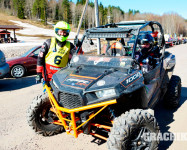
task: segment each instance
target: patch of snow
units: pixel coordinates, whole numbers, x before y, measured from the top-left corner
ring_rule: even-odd
[[[12,22],[13,22],[17,25],[23,27],[23,29],[15,32],[18,33],[28,35],[38,35],[51,36],[51,37],[55,36],[54,31],[55,30],[50,29],[46,29],[35,26],[28,23],[24,23],[20,21],[8,20]],[[74,39],[76,35],[76,33],[74,32],[70,32],[70,34],[68,38],[69,39]],[[81,36],[83,35],[79,34],[79,38],[83,37]]]
[[[26,36],[20,36],[16,35],[16,37],[18,41],[17,43],[2,43],[0,44],[0,48],[5,54],[7,59],[8,58],[18,56],[19,56],[31,48],[35,46],[41,45],[47,40],[40,37],[32,37],[32,36],[36,35],[40,35],[54,37],[54,30],[50,29],[46,29],[32,25],[28,23],[24,23],[20,21],[8,20],[12,22],[13,22],[17,25],[22,27],[24,28],[18,31],[16,29],[16,33],[19,33],[25,35],[31,35],[31,37]],[[94,45],[90,46],[89,41],[85,40],[83,44],[83,51],[87,52],[88,51],[95,49],[96,49],[96,41],[94,41]],[[70,32],[70,34],[67,40],[73,43],[75,42],[73,41],[76,35],[76,33],[74,32]],[[14,32],[10,30],[11,34],[11,37],[14,37],[13,33]],[[82,34],[79,34],[79,39],[83,38],[82,37]]]
[[[46,29],[35,26],[28,23],[24,23],[20,21],[8,20],[12,22],[13,22],[17,25],[23,27],[23,29],[15,32],[26,35],[41,35],[50,36],[54,36],[54,31],[50,29]]]

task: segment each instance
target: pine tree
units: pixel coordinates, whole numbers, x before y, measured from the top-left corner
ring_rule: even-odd
[[[37,17],[38,18],[40,18],[41,9],[40,8],[40,0],[35,0],[34,2],[32,11],[33,15]]]
[[[13,0],[13,5],[15,10],[19,9],[18,8],[18,0]]]
[[[103,23],[104,25],[104,7],[100,1],[99,10],[99,16],[101,26]]]
[[[18,6],[18,18],[23,19],[25,19],[24,12],[24,5],[25,1],[24,0],[20,0]]]
[[[86,0],[77,0],[76,6],[77,5],[79,4],[84,5],[86,2]]]
[[[34,16],[37,16],[35,17],[42,20],[40,21],[46,25],[47,23],[47,4],[46,0],[35,0],[34,2],[32,11]]]
[[[63,20],[69,23],[71,22],[71,13],[69,0],[63,0],[62,4],[63,12]]]
[[[60,6],[56,5],[55,14],[55,20],[59,20],[59,7]]]
[[[80,4],[80,0],[77,0],[76,5]]]
[[[88,5],[93,8],[94,7],[94,3],[92,2],[88,2]]]
[[[13,0],[14,9],[18,12],[17,13],[18,18],[23,19],[25,18],[24,10],[25,6],[25,0]]]
[[[40,3],[40,7],[41,13],[40,18],[42,23],[43,22],[46,26],[47,22],[47,4],[46,0],[41,0]]]

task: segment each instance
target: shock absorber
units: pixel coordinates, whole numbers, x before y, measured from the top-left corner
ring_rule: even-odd
[[[111,117],[114,119],[116,116],[112,108],[110,107],[108,107],[109,112],[111,113]]]

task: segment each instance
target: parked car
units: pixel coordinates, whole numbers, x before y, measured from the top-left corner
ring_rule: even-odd
[[[187,43],[187,39],[185,38],[182,39],[182,44],[186,44]]]
[[[174,45],[174,43],[173,38],[169,38],[168,41],[165,41],[165,47],[167,48],[175,46]]]
[[[178,38],[173,38],[173,43],[174,45],[178,45],[182,44],[182,40]]]
[[[18,57],[7,59],[7,63],[9,64],[10,70],[10,75],[15,78],[20,78],[27,74],[31,73],[35,73],[36,71],[37,60],[38,54],[41,48],[41,46],[35,46],[19,57]]]
[[[6,59],[4,54],[0,49],[0,79],[4,78],[9,72],[9,66],[7,62],[6,64]]]

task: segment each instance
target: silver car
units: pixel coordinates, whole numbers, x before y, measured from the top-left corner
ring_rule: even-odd
[[[0,79],[4,78],[9,72],[9,66],[6,62],[6,61],[4,53],[0,50]]]

